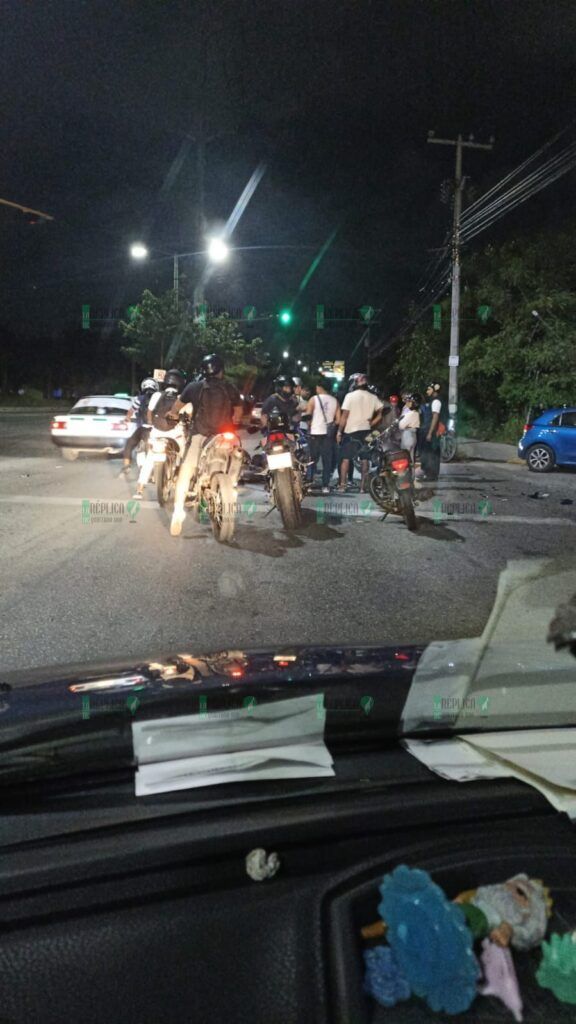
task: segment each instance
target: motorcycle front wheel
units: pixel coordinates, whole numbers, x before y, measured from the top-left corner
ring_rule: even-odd
[[[175,484],[176,466],[176,461],[177,455],[175,451],[168,448],[165,461],[155,465],[155,473],[158,503],[163,507],[170,502]]]
[[[232,483],[226,474],[219,473],[214,476],[211,487],[212,495],[209,504],[209,510],[214,538],[220,543],[228,543],[233,539],[235,524],[235,510],[234,506],[236,493]]]
[[[457,450],[457,444],[456,437],[452,434],[447,433],[440,438],[440,453],[441,461],[446,463],[450,462],[455,458]]]
[[[400,491],[398,501],[400,510],[409,531],[415,531],[417,528],[417,520],[411,495],[408,491]]]
[[[288,532],[296,529],[302,524],[302,511],[293,476],[293,471],[287,470],[280,470],[275,473],[274,484],[274,490],[275,502],[281,515],[284,527]]]

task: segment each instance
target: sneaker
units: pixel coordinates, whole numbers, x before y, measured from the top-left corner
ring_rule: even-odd
[[[143,488],[139,487],[137,487],[137,488],[133,495],[133,498],[141,500],[143,497]]]
[[[329,495],[330,493],[330,487],[326,486],[324,487],[322,487],[322,494],[325,495]]]
[[[172,518],[170,526],[170,532],[171,536],[177,536],[181,535],[184,518],[184,514],[178,514],[174,511]]]

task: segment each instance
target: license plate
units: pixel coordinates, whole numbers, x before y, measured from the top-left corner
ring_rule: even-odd
[[[290,451],[276,454],[277,453],[271,453],[267,455],[269,469],[273,470],[285,468],[290,468],[292,465],[292,455]]]

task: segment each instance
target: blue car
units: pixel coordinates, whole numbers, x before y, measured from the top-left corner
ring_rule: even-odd
[[[556,466],[576,466],[576,406],[565,406],[561,408],[549,409],[540,413],[525,426],[524,433],[518,445],[518,456],[526,460],[529,469],[534,472],[549,472]]]

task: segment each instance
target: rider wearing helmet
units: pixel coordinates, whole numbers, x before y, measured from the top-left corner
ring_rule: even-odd
[[[130,468],[133,449],[142,441],[147,438],[150,426],[147,421],[147,409],[152,396],[160,390],[160,385],[154,378],[148,377],[141,381],[139,394],[133,397],[131,405],[125,418],[127,422],[135,418],[136,428],[126,442],[123,453],[124,464],[122,472],[127,473]]]
[[[348,392],[343,401],[337,435],[337,441],[341,446],[340,483],[339,490],[344,493],[347,488],[347,480],[351,463],[371,430],[382,419],[383,403],[378,397],[368,391],[368,379],[366,374],[357,374],[354,390]],[[362,471],[361,490],[366,491],[369,466],[369,461],[362,458]]]
[[[201,449],[204,441],[234,425],[240,425],[243,407],[239,391],[233,384],[224,380],[225,363],[218,354],[208,354],[202,360],[203,379],[193,381],[186,386],[172,408],[172,415],[178,415],[183,405],[191,403],[193,412],[190,430],[190,442],[184,459],[180,467],[176,483],[174,506],[170,530],[172,536],[178,536],[181,532],[185,516],[185,502],[196,475]]]
[[[173,368],[166,371],[161,390],[157,390],[152,395],[148,403],[146,413],[146,424],[152,439],[157,434],[174,436],[179,425],[177,416],[172,417],[172,408],[178,395],[183,389],[186,383],[186,374],[180,369]],[[154,466],[154,458],[153,445],[151,445],[146,458],[141,468],[134,497],[139,498],[143,497],[144,488],[150,480]]]
[[[276,377],[273,383],[273,393],[263,402],[261,413],[261,421],[263,429],[266,430],[270,416],[274,412],[283,417],[287,427],[293,426],[294,420],[299,418],[299,404],[294,394],[295,387],[293,379],[283,374]]]

